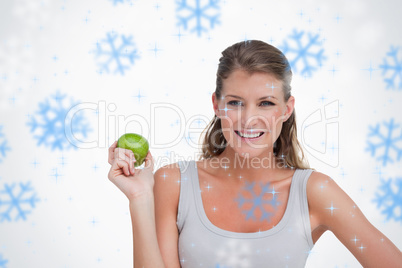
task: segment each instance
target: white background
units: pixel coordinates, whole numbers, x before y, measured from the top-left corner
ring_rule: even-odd
[[[4,267],[130,267],[132,262],[131,225],[126,198],[108,180],[107,147],[123,132],[141,132],[151,141],[151,149],[159,166],[183,159],[196,158],[198,147],[188,144],[186,137],[190,136],[193,143],[197,143],[199,135],[186,133],[191,129],[204,127],[195,119],[208,120],[212,117],[211,95],[215,88],[215,75],[220,52],[233,43],[247,39],[259,39],[280,47],[294,29],[319,35],[326,58],[323,65],[310,77],[304,77],[296,72],[292,84],[296,107],[299,131],[321,111],[322,120],[305,131],[302,143],[312,167],[331,176],[355,201],[370,221],[398,246],[402,248],[401,222],[386,219],[373,201],[382,179],[402,177],[401,161],[383,165],[366,151],[369,127],[394,118],[395,123],[402,125],[401,107],[402,89],[387,89],[380,66],[392,46],[402,46],[402,36],[400,32],[402,4],[398,1],[220,1],[219,18],[221,23],[210,30],[208,22],[203,22],[209,31],[199,36],[177,25],[178,17],[175,1],[134,0],[116,4],[107,0],[88,1],[66,0],[16,0],[0,2],[0,126],[10,149],[0,164],[0,192],[6,183],[30,182],[40,200],[25,220],[0,221],[0,256],[9,262]],[[106,107],[103,112],[86,109],[86,118],[93,130],[87,140],[96,142],[91,148],[56,150],[38,144],[27,123],[39,108],[39,104],[58,91],[91,107]],[[132,37],[140,56],[123,75],[98,71],[98,62],[95,56],[96,45],[111,31]],[[354,258],[332,234],[326,233],[316,245],[307,262],[307,267],[361,267]],[[330,120],[325,119],[325,110],[334,117]],[[328,146],[322,144],[327,138]],[[398,55],[401,62],[402,51]]]

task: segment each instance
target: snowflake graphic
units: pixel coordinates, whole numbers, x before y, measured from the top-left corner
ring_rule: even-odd
[[[290,46],[286,40],[285,40],[281,49],[288,59],[291,67],[294,72],[299,72],[299,67],[301,68],[300,75],[307,76],[311,76],[316,69],[322,66],[323,62],[327,58],[323,55],[325,50],[322,47],[322,42],[320,38],[319,34],[315,34],[309,33],[305,35],[305,31],[298,31],[295,29],[292,34],[289,35],[289,39],[296,45]]]
[[[377,204],[377,208],[382,208],[381,213],[386,216],[386,220],[393,219],[402,223],[402,178],[396,178],[394,182],[390,179],[386,181],[382,179],[379,187],[379,191],[376,193],[376,197],[373,201]]]
[[[6,263],[7,265],[8,261],[7,259],[3,259],[3,257],[1,253],[0,256],[0,267],[2,268],[6,268]]]
[[[61,150],[69,148],[73,148],[78,149],[71,143],[72,137],[76,140],[81,140],[87,137],[87,133],[91,131],[82,111],[76,112],[74,114],[70,113],[71,108],[78,104],[72,100],[66,106],[67,100],[66,96],[58,92],[57,93],[39,104],[39,110],[36,112],[37,116],[30,116],[30,120],[27,124],[31,127],[31,131],[34,135],[34,138],[38,140],[37,146],[44,145],[53,149],[51,150],[57,149]]]
[[[257,187],[255,182],[250,183],[246,182],[244,189],[235,200],[238,204],[238,206],[246,216],[246,220],[251,219],[257,221],[256,214],[262,214],[258,219],[262,221],[265,220],[270,221],[270,217],[272,214],[268,208],[268,206],[275,210],[278,204],[279,205],[276,194],[278,193],[273,189],[269,192],[270,185],[269,183],[265,184],[259,183],[259,187]],[[263,198],[268,194],[272,194],[272,199]]]
[[[209,29],[202,25],[204,21],[209,22],[210,28],[214,28],[214,26],[220,23],[219,18],[219,0],[176,0],[177,5],[178,21],[179,19],[178,25],[183,27],[186,31],[189,27],[191,32],[197,32],[199,37],[203,32],[207,32]]]
[[[135,60],[139,58],[139,55],[135,45],[132,40],[132,36],[128,36],[122,35],[120,37],[121,42],[118,45],[119,35],[114,32],[110,32],[106,34],[106,38],[97,43],[97,50],[95,51],[95,55],[98,60],[100,68],[100,71],[105,71],[109,73],[110,69],[114,69],[114,73],[119,73],[122,75],[124,75],[125,70],[129,69],[131,65],[133,65]]]
[[[402,153],[402,130],[399,124],[395,124],[393,118],[388,122],[383,122],[384,130],[383,132],[380,123],[373,127],[369,126],[369,132],[368,136],[369,138],[367,151],[370,151],[372,156],[378,153],[379,155],[376,160],[382,161],[383,166],[386,166],[388,162],[393,163],[394,159],[391,153],[395,152],[395,156],[396,160],[400,160]]]
[[[385,77],[384,80],[387,85],[387,89],[391,88],[393,89],[397,88],[402,91],[402,58],[398,58],[398,53],[399,47],[393,47],[391,46],[390,50],[387,54],[387,55],[390,59],[391,63],[388,62],[387,58],[384,58],[384,63],[378,67],[380,67],[383,71],[383,76],[387,75],[388,71],[392,74],[390,77]]]
[[[19,187],[14,183],[10,185],[4,183],[4,190],[0,191],[0,222],[3,222],[5,220],[12,221],[13,211],[17,212],[14,218],[15,222],[20,219],[26,220],[28,215],[31,211],[32,208],[35,208],[35,203],[40,201],[36,196],[30,182],[25,183],[19,183]]]
[[[2,131],[3,126],[0,125],[0,163],[1,163],[3,158],[6,157],[6,152],[10,150],[10,148],[7,144],[7,140],[6,140]]]

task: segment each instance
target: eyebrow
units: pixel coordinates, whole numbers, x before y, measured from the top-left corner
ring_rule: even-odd
[[[259,100],[267,99],[271,98],[278,99],[274,96],[270,95],[266,96],[265,96],[258,99]],[[235,95],[227,95],[224,97],[231,97],[239,99],[242,99],[243,101],[243,98],[239,96]]]

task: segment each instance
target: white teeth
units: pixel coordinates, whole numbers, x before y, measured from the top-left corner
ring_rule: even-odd
[[[241,137],[246,138],[255,138],[261,135],[262,133],[263,132],[255,133],[251,134],[251,133],[249,134],[238,132]]]

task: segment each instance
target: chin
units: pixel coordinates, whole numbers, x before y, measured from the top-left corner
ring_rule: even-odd
[[[266,148],[255,149],[257,148],[232,148],[237,156],[241,158],[247,159],[258,158],[269,157],[270,155],[270,150],[268,150],[268,147],[264,147]]]

